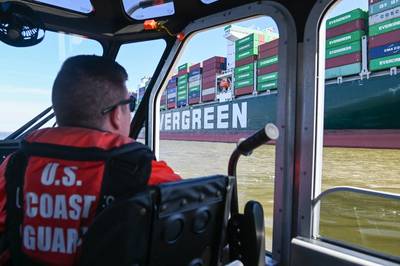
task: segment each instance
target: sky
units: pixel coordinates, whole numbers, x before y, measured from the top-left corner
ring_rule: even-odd
[[[80,37],[47,31],[44,41],[37,45],[27,48],[15,48],[0,42],[0,132],[12,132],[21,126],[43,110],[51,105],[51,89],[53,81],[64,60],[71,56],[79,54],[92,54],[101,55],[103,51],[101,46],[98,42]],[[123,45],[115,60],[125,67],[129,75],[128,90],[136,90],[142,77],[152,75],[165,48],[165,42],[160,40]],[[185,47],[177,66],[184,63],[196,63],[213,56],[226,56],[227,50],[227,41],[223,36],[224,32],[222,27],[199,33],[192,37]],[[328,13],[326,17],[333,17],[358,7],[367,10],[368,0],[344,0],[339,3]],[[238,25],[252,28],[263,29],[276,26],[272,19],[265,17],[240,22]],[[84,10],[89,10],[89,6],[83,6]],[[61,3],[69,2],[60,0]]]

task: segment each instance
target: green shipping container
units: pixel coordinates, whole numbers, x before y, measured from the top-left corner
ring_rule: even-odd
[[[254,63],[250,63],[250,64],[245,65],[235,68],[234,73],[236,75],[240,74],[245,72],[254,71]]]
[[[278,78],[278,72],[272,72],[274,73],[269,73],[264,75],[258,76],[257,79],[258,83],[263,83],[277,80]]]
[[[396,54],[396,55],[389,56],[381,58],[374,59],[370,61],[369,66],[370,66],[370,70],[373,71],[390,68],[392,67],[396,67],[400,66],[400,54]]]
[[[272,81],[260,83],[257,86],[257,91],[261,92],[262,91],[277,89],[278,85],[278,81],[276,80],[274,81]]]
[[[254,78],[254,71],[249,71],[247,72],[243,72],[236,75],[235,76],[235,81],[237,81],[245,79]]]
[[[187,98],[187,93],[185,92],[186,93],[179,95],[178,93],[178,100],[185,99]]]
[[[357,52],[361,51],[361,43],[360,41],[356,41],[351,43],[329,49],[326,50],[326,57],[327,59],[336,57],[340,56]]]
[[[340,25],[342,25],[351,21],[357,20],[360,19],[367,19],[368,15],[366,12],[358,8],[358,9],[353,10],[343,14],[337,16],[327,20],[326,23],[326,29],[328,29],[336,27]]]
[[[185,85],[189,82],[188,81],[187,79],[185,80],[178,80],[178,86]]]
[[[178,71],[187,70],[188,66],[188,63],[186,63],[178,67]]]
[[[374,36],[389,32],[400,29],[400,18],[396,18],[377,24],[373,25],[369,27],[369,36]]]
[[[187,80],[188,78],[188,74],[183,75],[178,77],[178,82],[183,80]]]
[[[185,84],[186,85],[182,85],[178,86],[178,91],[186,90],[187,89],[187,85]]]
[[[259,39],[258,35],[254,34],[251,34],[241,39],[235,41],[235,45],[236,49],[237,49],[248,44],[249,43],[253,43],[257,44],[259,43]]]
[[[278,55],[275,56],[266,58],[258,61],[258,63],[257,67],[260,68],[275,64],[278,62]]]
[[[325,79],[329,79],[338,77],[343,76],[347,76],[351,75],[358,74],[361,72],[361,63],[353,63],[355,64],[351,64],[343,66],[327,69],[325,71]]]
[[[193,87],[189,87],[189,91],[191,92],[196,91],[200,91],[200,86],[195,86]]]
[[[328,49],[334,47],[361,40],[363,38],[361,37],[365,35],[365,32],[363,31],[357,30],[359,31],[356,31],[344,34],[327,40],[326,43],[326,48]]]
[[[258,46],[251,48],[247,50],[245,50],[239,53],[235,54],[235,60],[238,61],[258,54]]]
[[[258,49],[259,44],[257,43],[248,43],[244,45],[239,47],[235,47],[235,54],[237,54],[243,52],[247,50],[255,49],[259,50]]]
[[[235,81],[234,88],[235,86],[235,89],[243,87],[252,86],[254,83],[254,79],[252,78],[248,78],[250,79],[239,80],[241,81]]]

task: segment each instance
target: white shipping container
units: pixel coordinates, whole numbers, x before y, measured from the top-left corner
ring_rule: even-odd
[[[195,76],[189,77],[189,83],[196,81],[201,80],[201,75],[197,75]]]
[[[398,6],[392,9],[388,10],[387,10],[377,14],[373,15],[369,17],[369,26],[374,25],[388,20],[400,17],[400,6]]]
[[[189,87],[192,87],[199,86],[201,82],[200,78],[199,80],[191,82],[189,80]]]
[[[210,88],[204,89],[202,91],[202,95],[207,95],[214,94],[216,90],[215,87]]]
[[[173,98],[175,98],[177,94],[176,93],[176,92],[172,93],[168,93],[167,96],[168,99]]]
[[[227,50],[227,69],[233,69],[235,66],[235,42],[228,41]]]

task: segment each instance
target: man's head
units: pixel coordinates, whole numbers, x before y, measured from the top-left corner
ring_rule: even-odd
[[[128,76],[124,68],[113,60],[97,56],[81,55],[69,58],[65,61],[54,82],[52,93],[52,101],[58,125],[65,126],[91,128],[103,130],[127,136],[129,133],[130,115],[129,106],[126,104],[117,105],[106,113],[101,111],[107,108],[129,98],[127,89],[125,83]]]

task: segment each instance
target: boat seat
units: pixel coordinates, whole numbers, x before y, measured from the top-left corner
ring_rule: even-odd
[[[84,236],[81,251],[80,265],[127,265],[174,266],[178,265],[191,266],[220,265],[228,220],[231,196],[232,178],[220,175],[190,179],[178,182],[166,183],[155,186],[131,198],[118,201],[114,203],[97,216],[92,225]]]

